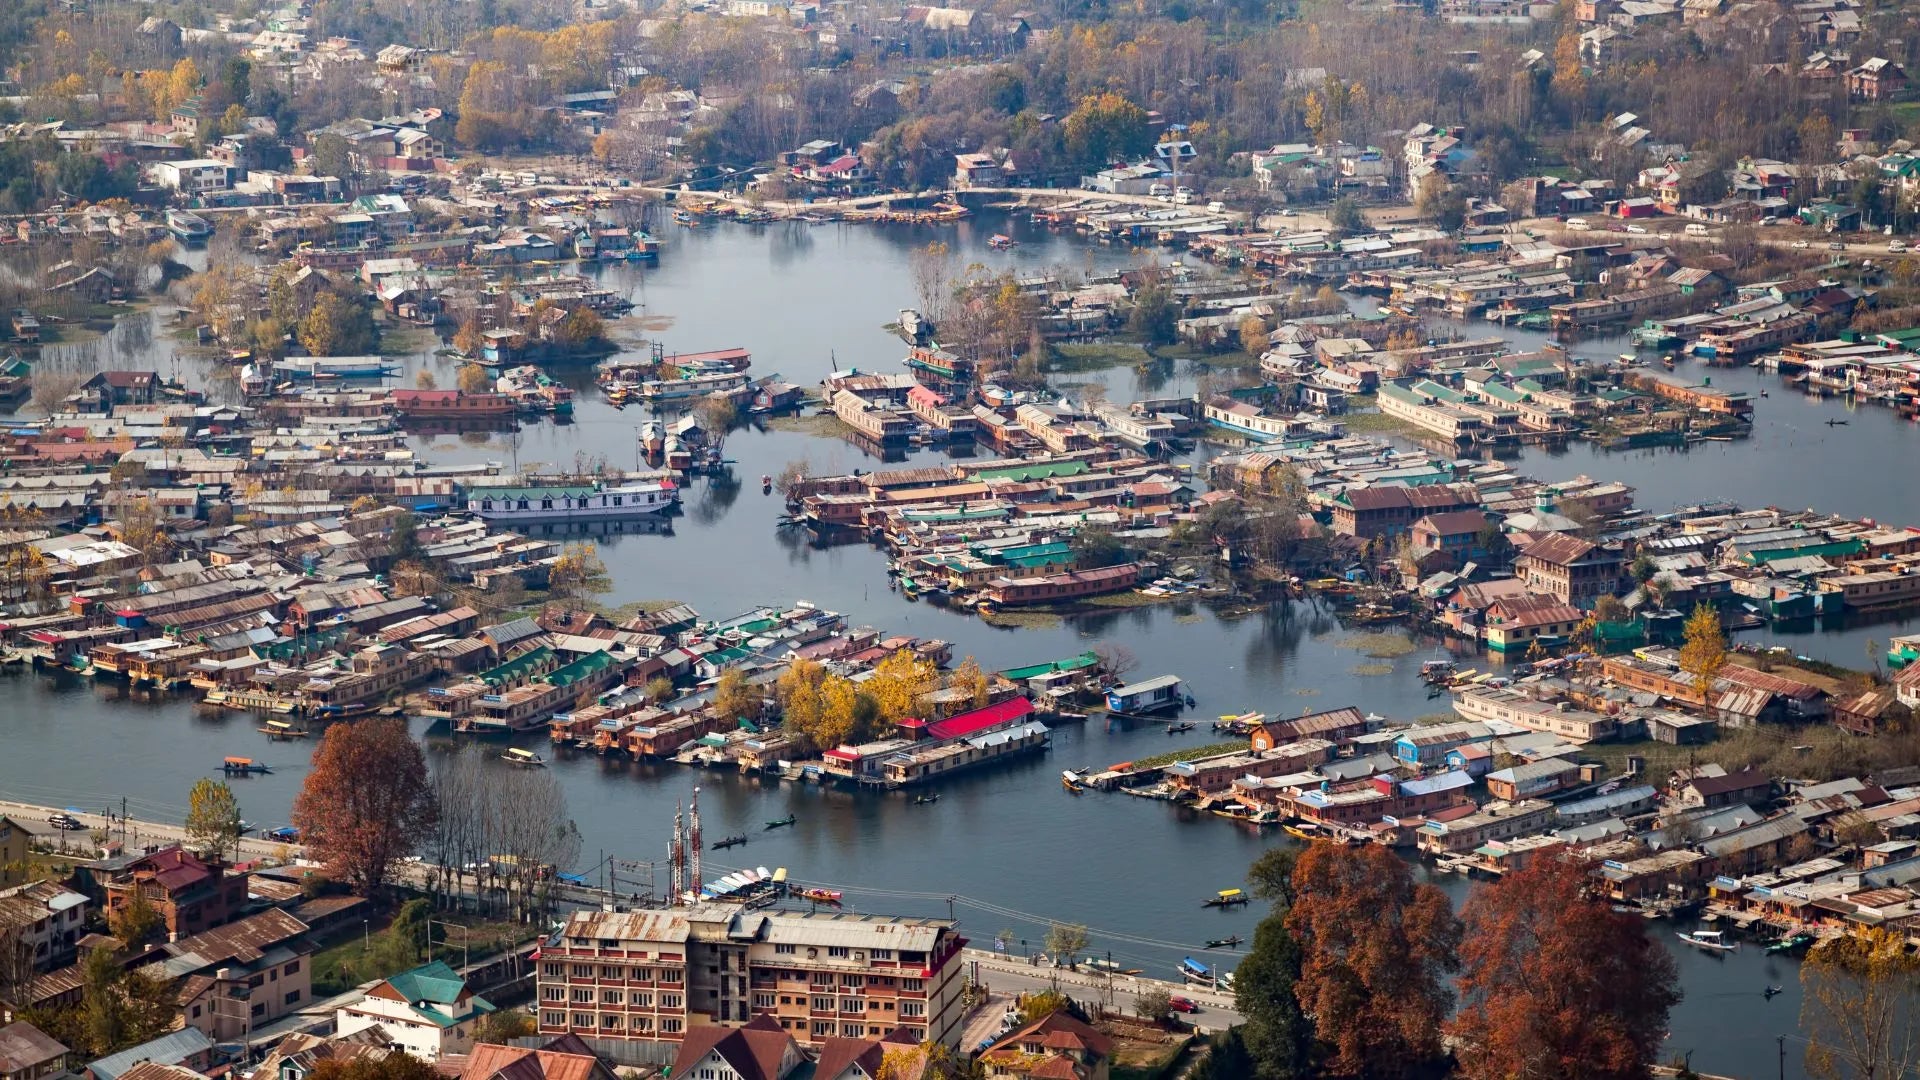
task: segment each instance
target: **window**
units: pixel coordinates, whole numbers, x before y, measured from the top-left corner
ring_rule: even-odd
[[[284,973],[289,976],[296,974],[301,970],[301,961],[297,959],[287,962],[284,968]]]
[[[661,1018],[659,1030],[664,1033],[677,1033],[681,1031],[683,1025],[680,1019],[668,1017],[670,1018]]]
[[[855,1023],[841,1024],[841,1034],[846,1037],[857,1038],[863,1037],[865,1033],[865,1025]]]
[[[571,975],[576,978],[589,978],[593,977],[594,967],[588,964],[573,964]]]
[[[925,1015],[925,1003],[913,1001],[902,1001],[899,1006],[899,1015],[903,1018],[917,1018]]]
[[[572,1026],[578,1028],[591,1028],[593,1025],[593,1018],[591,1014],[577,1013],[572,1014]]]
[[[601,1002],[605,1004],[616,1005],[621,1004],[623,995],[620,990],[610,989],[603,989],[601,992]]]
[[[814,1011],[829,1012],[833,1010],[834,1006],[834,999],[830,997],[813,997],[810,1002],[810,1006]]]
[[[277,982],[279,977],[279,971],[276,969],[268,971],[268,982]]]
[[[524,511],[530,509],[529,501],[523,497],[522,499],[518,500],[518,504],[517,508]]]
[[[796,946],[792,944],[782,943],[775,945],[775,951],[776,955],[790,955],[796,953]]]
[[[266,1009],[265,1003],[255,1003],[250,1010],[251,1017],[259,1018],[264,1016]]]
[[[559,1001],[564,1000],[566,995],[563,987],[549,985],[541,987],[541,999],[547,1001]]]
[[[544,1026],[559,1027],[564,1025],[566,1014],[562,1012],[555,1012],[550,1011],[541,1013],[541,1021]]]
[[[865,1003],[863,999],[857,998],[840,998],[840,1012],[856,1014],[865,1012]]]
[[[623,497],[617,495],[612,497],[612,504],[615,506],[621,506]]]
[[[682,996],[678,994],[661,994],[659,998],[660,1008],[674,1009],[681,1008],[683,1004]]]
[[[197,1005],[192,1006],[191,1015],[194,1018],[200,1018],[202,1011],[202,1006],[195,1004]]]
[[[647,1007],[651,1007],[653,995],[651,993],[639,992],[631,992],[628,996],[629,1004],[634,1006]]]
[[[811,1026],[811,1034],[818,1036],[831,1035],[835,1026],[830,1022],[820,1022],[816,1021]]]
[[[675,984],[679,983],[683,981],[684,973],[681,969],[673,968],[669,968],[662,971],[659,981],[664,983]]]
[[[843,974],[840,981],[842,986],[856,988],[863,987],[866,981],[864,976],[851,974]]]
[[[774,1007],[776,1003],[775,995],[769,994],[754,994],[752,1001],[753,1007],[759,1009],[769,1009]]]
[[[557,963],[548,963],[541,966],[541,975],[544,977],[561,977],[564,973],[564,965]]]
[[[283,1000],[283,1004],[288,1005],[296,1004],[302,996],[300,990],[295,990],[286,993]]]
[[[623,969],[615,966],[605,965],[600,966],[600,979],[618,980],[623,978]]]
[[[591,1003],[593,1000],[593,991],[589,988],[574,988],[571,993],[571,1001],[578,1003]]]
[[[893,953],[891,949],[872,949],[869,954],[872,960],[889,960],[893,959]]]
[[[901,980],[901,989],[908,991],[919,992],[924,990],[924,981],[920,979],[910,978]]]
[[[828,954],[830,958],[845,958],[849,956],[850,952],[849,947],[841,947],[836,946],[828,948]]]
[[[600,1028],[607,1029],[617,1028],[619,1021],[619,1017],[615,1014],[603,1014],[600,1018]]]

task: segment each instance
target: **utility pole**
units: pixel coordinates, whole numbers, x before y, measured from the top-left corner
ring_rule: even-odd
[[[1784,1080],[1784,1065],[1786,1053],[1785,1046],[1786,1037],[1783,1033],[1776,1036],[1778,1048],[1778,1074],[1779,1080]]]
[[[956,921],[954,911],[956,896],[950,895],[946,898],[946,902],[949,909],[949,921],[952,922]]]

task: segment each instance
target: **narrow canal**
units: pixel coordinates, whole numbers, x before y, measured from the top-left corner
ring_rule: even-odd
[[[787,866],[795,877],[843,887],[854,909],[945,914],[950,896],[969,936],[987,943],[1003,928],[1036,942],[1049,918],[1089,923],[1096,949],[1163,976],[1208,938],[1251,934],[1259,912],[1202,910],[1203,896],[1240,883],[1248,863],[1277,838],[1147,800],[1062,791],[1059,770],[1111,763],[1211,740],[1204,729],[1180,736],[1097,726],[1060,728],[1050,755],[955,779],[938,804],[761,783],[723,774],[609,762],[584,753],[552,752],[584,837],[583,867],[602,858],[660,861],[676,804],[699,782],[707,834],[751,833],[747,847],[710,856],[708,867]],[[674,597],[713,617],[800,598],[845,613],[854,623],[945,639],[991,668],[1068,656],[1103,640],[1124,643],[1141,658],[1141,674],[1177,673],[1190,683],[1201,718],[1251,709],[1282,715],[1349,704],[1401,721],[1437,710],[1415,676],[1433,647],[1387,662],[1364,657],[1329,613],[1310,604],[1278,604],[1235,615],[1182,604],[1099,613],[1010,631],[887,591],[880,554],[863,545],[823,547],[775,524],[782,508],[756,481],[799,458],[821,473],[879,466],[857,446],[777,428],[736,432],[727,444],[739,484],[696,483],[670,534],[616,536],[601,541],[615,583],[611,604]],[[1097,271],[1168,256],[1101,246],[990,216],[939,229],[781,225],[674,232],[658,268],[608,267],[597,272],[629,292],[671,351],[743,345],[754,353],[754,371],[811,384],[835,366],[894,370],[903,350],[881,327],[914,302],[912,250],[942,238],[965,264]],[[20,673],[0,677],[0,795],[94,810],[127,802],[134,815],[179,819],[190,784],[230,753],[270,761],[276,772],[237,785],[248,818],[280,825],[305,774],[305,748],[268,743],[251,717],[204,711],[185,699],[136,698],[123,688]],[[1768,390],[1751,440],[1672,451],[1523,450],[1519,469],[1549,481],[1584,474],[1626,481],[1654,511],[1713,498],[1877,516],[1891,523],[1920,522],[1920,487],[1892,480],[1919,435],[1887,409],[1805,400],[1758,372],[1712,371],[1715,383]],[[1795,965],[1749,950],[1723,958],[1685,951],[1678,956],[1688,997],[1675,1013],[1669,1047],[1703,1070],[1745,1077],[1775,1076],[1776,1035],[1796,1031],[1799,1002]],[[435,459],[570,464],[578,451],[626,464],[642,413],[614,411],[589,392],[571,425],[531,424],[516,439],[443,436],[418,443]],[[179,357],[151,314],[72,354],[73,363],[151,367],[200,382],[202,361]],[[1858,664],[1867,638],[1882,639],[1916,622],[1912,619],[1783,639],[1798,651]],[[1191,393],[1198,371],[1183,361],[1142,391],[1131,368],[1106,373],[1114,395]],[[407,372],[431,365],[448,386],[454,373],[422,343]],[[987,249],[985,238],[1004,230],[1022,241],[1011,253]],[[1612,355],[1620,344],[1602,339],[1575,346],[1581,355]],[[450,740],[422,729],[436,758],[450,752]],[[763,834],[763,821],[796,815],[796,827]],[[1798,1047],[1790,1040],[1786,1076],[1800,1076]],[[1674,927],[1653,923],[1654,936],[1670,943]],[[1787,991],[1767,1002],[1768,983]]]

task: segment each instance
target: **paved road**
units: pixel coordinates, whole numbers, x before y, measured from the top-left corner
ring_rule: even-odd
[[[1202,1011],[1189,1017],[1198,1029],[1212,1031],[1241,1023],[1243,1019],[1235,1010],[1232,995],[1152,978],[1129,976],[1109,976],[1083,971],[1071,971],[983,950],[968,949],[962,958],[978,964],[980,980],[995,994],[1018,994],[1057,988],[1070,996],[1104,1002],[1110,1000],[1116,1010],[1131,1012],[1134,1000],[1149,989],[1162,989],[1171,994],[1186,997],[1200,1006]]]

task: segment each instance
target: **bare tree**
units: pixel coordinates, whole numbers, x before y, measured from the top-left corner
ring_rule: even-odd
[[[508,899],[518,917],[529,920],[545,907],[544,900],[554,874],[571,865],[578,858],[581,842],[579,832],[570,816],[564,789],[554,774],[544,769],[521,770],[494,784],[491,805],[493,851]]]
[[[40,411],[50,414],[58,410],[69,396],[77,391],[82,382],[81,376],[73,371],[36,370],[31,377],[31,403]]]
[[[441,883],[449,896],[457,905],[465,867],[473,861],[482,841],[486,824],[489,786],[484,771],[484,752],[469,744],[461,746],[451,757],[444,760],[435,778],[434,793],[439,812],[436,828],[427,845],[433,862],[440,866]]]
[[[1102,642],[1092,650],[1098,659],[1101,670],[1116,680],[1124,680],[1125,676],[1138,668],[1139,664],[1138,658],[1127,646],[1112,642]]]

